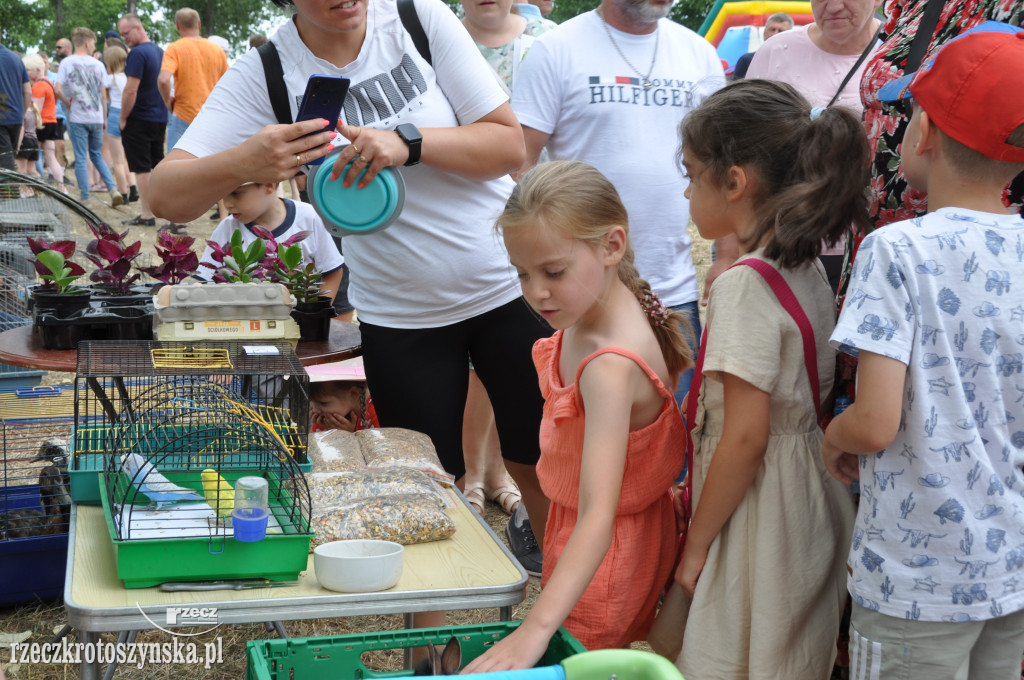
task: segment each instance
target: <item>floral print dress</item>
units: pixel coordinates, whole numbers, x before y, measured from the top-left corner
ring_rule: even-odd
[[[507,92],[512,93],[514,81],[514,75],[521,61],[526,55],[533,40],[555,26],[553,22],[537,17],[525,17],[527,23],[523,33],[515,39],[504,45],[495,48],[489,47],[476,43],[481,53],[497,75]]]
[[[869,219],[873,228],[922,215],[926,212],[927,194],[909,187],[900,166],[901,145],[911,112],[906,102],[880,102],[878,92],[883,85],[904,75],[904,67],[914,36],[917,32],[928,0],[887,0],[884,7],[887,20],[882,29],[882,45],[869,59],[862,81],[861,89],[865,112],[865,126],[873,154],[869,194]],[[1024,18],[1024,0],[946,0],[924,60],[927,60],[936,47],[989,19],[1019,26]],[[853,254],[865,234],[857,234],[856,238],[847,240],[847,254],[840,290],[840,305],[845,294]],[[1024,192],[1024,175],[1020,175],[1008,188],[1004,197],[1007,204],[1020,208]]]

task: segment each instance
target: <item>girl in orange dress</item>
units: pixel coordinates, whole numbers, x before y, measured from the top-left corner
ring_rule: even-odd
[[[531,667],[540,659],[554,633],[562,623],[589,649],[622,647],[644,638],[654,616],[659,594],[671,571],[677,534],[670,488],[683,463],[685,432],[672,390],[678,375],[692,364],[678,313],[668,311],[637,272],[629,243],[627,214],[612,184],[592,166],[574,160],[539,165],[525,176],[513,192],[498,223],[527,301],[556,331],[553,337],[536,342],[533,352],[545,403],[540,434],[541,456],[536,472],[551,505],[545,532],[542,592],[522,626],[468,666],[467,673]]]

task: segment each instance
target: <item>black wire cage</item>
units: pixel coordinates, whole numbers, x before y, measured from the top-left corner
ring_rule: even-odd
[[[70,399],[32,396],[23,400],[8,392],[0,400],[0,445],[2,449],[0,460],[0,575],[0,605],[57,597],[63,587],[71,503],[67,468],[72,427]]]
[[[158,459],[163,469],[195,473],[210,467],[228,470],[263,469],[269,447],[288,458],[300,470],[308,470],[307,437],[309,418],[309,379],[289,343],[228,342],[88,341],[79,345],[75,390],[75,423],[74,448],[70,468],[72,499],[79,503],[99,503],[102,496],[98,473],[120,463],[118,456],[135,453],[153,462]],[[246,421],[261,426],[256,431],[242,430],[235,421]]]

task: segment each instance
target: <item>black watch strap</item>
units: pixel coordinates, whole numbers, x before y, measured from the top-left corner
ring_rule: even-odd
[[[407,145],[409,149],[409,156],[405,166],[413,166],[420,162],[421,155],[422,135],[416,126],[410,123],[398,125],[395,131],[399,136]]]

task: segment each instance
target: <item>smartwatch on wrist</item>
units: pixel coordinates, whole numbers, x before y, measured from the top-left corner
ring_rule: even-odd
[[[421,155],[422,135],[416,126],[410,123],[406,123],[397,126],[395,131],[398,135],[407,145],[409,149],[409,156],[405,166],[412,166],[419,163]]]

